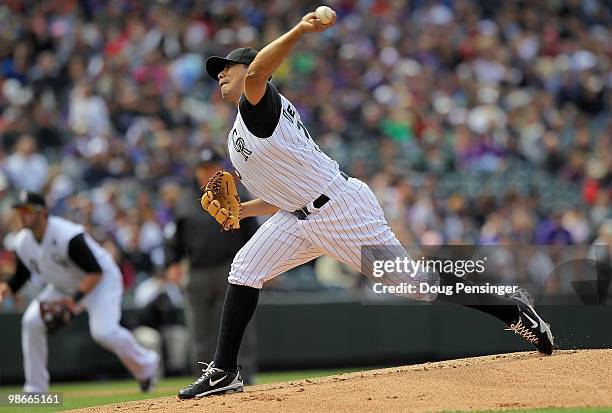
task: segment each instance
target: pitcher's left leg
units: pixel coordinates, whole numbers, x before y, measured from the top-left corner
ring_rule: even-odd
[[[410,258],[389,227],[379,204],[369,187],[361,181],[351,178],[343,191],[339,193],[313,217],[308,217],[306,234],[311,241],[326,252],[368,276],[372,276],[373,260],[394,261],[398,258]],[[396,286],[404,283],[415,287],[416,293],[403,293],[398,295],[420,300],[452,303],[484,312],[503,321],[506,325],[506,329],[513,331],[535,346],[540,353],[551,354],[553,349],[553,337],[549,325],[541,318],[523,295],[502,296],[485,293],[468,294],[453,287],[460,281],[465,285],[474,285],[469,281],[451,274],[430,272],[420,272],[413,274],[390,271],[378,279],[383,285]],[[451,288],[456,292],[452,294],[420,293],[422,283]],[[369,252],[369,246],[375,247]]]

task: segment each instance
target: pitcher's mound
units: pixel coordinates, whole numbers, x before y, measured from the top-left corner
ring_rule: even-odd
[[[139,411],[172,412],[226,412],[249,413],[294,412],[423,412],[553,407],[612,406],[612,350],[557,351],[551,356],[541,356],[534,352],[516,353],[472,358],[345,374],[320,378],[248,387],[243,393],[183,401],[175,397],[153,399],[82,409],[88,412],[132,412]]]

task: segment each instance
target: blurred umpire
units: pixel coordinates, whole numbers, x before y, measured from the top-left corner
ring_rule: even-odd
[[[216,151],[206,148],[199,154],[195,172],[195,181],[191,188],[186,188],[177,206],[175,216],[174,231],[169,231],[166,242],[166,275],[169,280],[182,286],[185,293],[185,318],[191,337],[191,361],[207,361],[214,357],[217,337],[227,282],[227,276],[234,256],[256,231],[258,226],[255,218],[243,219],[238,230],[221,232],[215,218],[203,211],[200,205],[201,189],[215,172],[223,168],[223,158]],[[252,322],[242,344],[239,360],[245,382],[251,382],[256,369],[256,344],[255,327]],[[188,266],[182,265],[185,258]],[[240,193],[241,199],[246,194]]]

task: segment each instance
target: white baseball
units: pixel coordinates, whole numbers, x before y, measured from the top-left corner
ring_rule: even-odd
[[[332,21],[333,17],[333,11],[330,7],[326,6],[320,6],[316,8],[315,13],[317,17],[318,17],[322,24],[328,24]]]

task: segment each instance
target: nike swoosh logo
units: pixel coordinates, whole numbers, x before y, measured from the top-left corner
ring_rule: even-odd
[[[223,376],[223,377],[217,380],[213,381],[213,378],[209,379],[209,384],[212,388],[214,386],[226,378],[228,376]]]
[[[531,328],[535,328],[537,327],[539,323],[534,320],[526,313],[524,314],[527,319],[532,322],[532,324]]]

